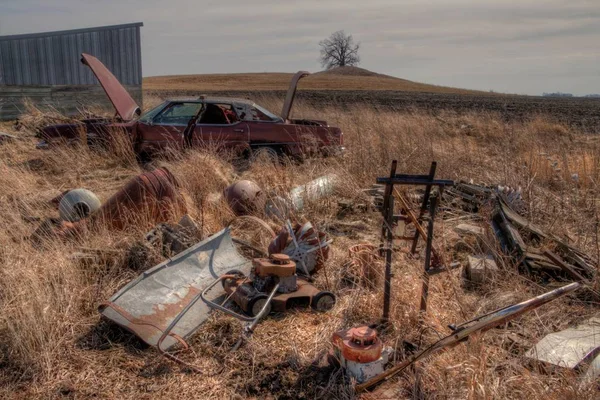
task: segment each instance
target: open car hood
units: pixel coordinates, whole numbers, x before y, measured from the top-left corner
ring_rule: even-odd
[[[116,112],[124,121],[128,121],[133,120],[134,116],[139,115],[141,111],[139,106],[117,79],[97,58],[85,53],[81,53],[81,62],[89,67],[99,81],[106,94],[115,108]]]
[[[282,119],[287,122],[293,103],[295,96],[297,85],[299,80],[309,75],[310,73],[306,71],[298,71],[293,77],[290,84],[286,97],[283,107],[281,115]]]

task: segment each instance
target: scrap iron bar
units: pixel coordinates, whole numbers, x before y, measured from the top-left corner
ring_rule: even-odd
[[[453,333],[441,339],[422,351],[396,366],[389,369],[382,374],[367,381],[355,387],[356,392],[361,392],[370,388],[396,375],[417,361],[449,346],[454,345],[467,338],[472,334],[480,331],[484,332],[521,315],[582,287],[582,283],[575,282],[568,285],[564,286],[517,304],[500,309],[488,314],[481,316],[453,328]]]

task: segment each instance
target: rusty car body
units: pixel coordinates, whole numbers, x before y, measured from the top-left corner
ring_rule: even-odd
[[[278,116],[250,100],[225,97],[211,97],[201,96],[197,98],[167,100],[141,116],[140,108],[114,75],[96,58],[88,54],[82,53],[82,63],[88,66],[97,78],[116,111],[116,119],[86,119],[76,123],[53,125],[42,128],[37,134],[44,140],[39,146],[46,146],[57,139],[78,140],[84,132],[88,143],[99,142],[110,139],[114,134],[126,134],[130,136],[136,153],[140,155],[151,155],[161,151],[186,147],[211,146],[215,148],[233,150],[239,153],[246,153],[266,148],[272,154],[286,154],[292,156],[317,153],[337,154],[343,151],[343,133],[339,128],[330,126],[324,121],[305,119],[290,119],[290,114],[299,80],[308,75],[304,70],[295,74],[288,90],[281,114]]]

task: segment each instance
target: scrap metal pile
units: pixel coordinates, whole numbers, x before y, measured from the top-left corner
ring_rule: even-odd
[[[545,232],[540,228],[520,215],[517,211],[524,212],[524,206],[518,190],[513,190],[503,187],[488,187],[466,183],[460,183],[445,192],[444,197],[446,204],[456,206],[471,212],[476,212],[486,207],[492,209],[489,222],[501,250],[505,254],[511,257],[520,268],[521,272],[531,276],[537,276],[543,280],[554,279],[578,281],[590,280],[594,276],[596,268],[592,259],[584,253],[568,244],[554,235]]]
[[[564,295],[586,286],[593,277],[596,268],[592,259],[553,235],[544,232],[519,214],[523,209],[520,193],[509,188],[487,187],[435,178],[437,164],[433,162],[428,175],[397,174],[394,160],[388,177],[377,178],[376,203],[383,217],[379,247],[370,243],[357,243],[348,248],[351,268],[359,274],[363,287],[383,296],[382,314],[353,327],[340,326],[331,339],[330,364],[344,369],[357,391],[367,390],[399,373],[417,361],[468,338],[471,334],[488,330]],[[283,313],[294,307],[321,312],[331,311],[336,304],[336,293],[317,287],[314,277],[323,271],[328,286],[327,267],[332,239],[309,221],[291,223],[290,214],[303,208],[306,202],[316,201],[332,192],[338,178],[325,176],[294,189],[288,198],[279,197],[274,203],[254,181],[239,181],[224,189],[223,197],[237,218],[260,224],[273,236],[265,248],[234,237],[229,227],[204,238],[204,233],[187,214],[184,200],[175,177],[167,169],[156,169],[133,178],[104,204],[92,193],[83,189],[69,190],[54,200],[62,219],[46,221],[32,236],[38,241],[54,237],[66,240],[102,226],[120,231],[131,226],[156,226],[145,237],[145,247],[160,246],[166,260],[143,272],[98,307],[102,316],[129,331],[170,359],[185,364],[197,373],[203,371],[181,360],[174,351],[188,348],[188,339],[201,328],[213,309],[232,316],[244,324],[243,333],[234,350],[248,340],[260,321],[272,313]],[[401,363],[396,363],[398,348],[387,347],[378,332],[390,331],[393,257],[398,253],[398,241],[409,241],[412,254],[424,252],[420,311],[426,314],[430,277],[450,271],[460,264],[446,259],[434,239],[436,212],[457,208],[470,212],[491,209],[489,224],[504,254],[509,256],[523,273],[548,279],[577,281],[515,305],[502,308],[464,323],[450,326],[452,333],[429,346],[415,351]],[[546,338],[528,353],[531,358],[560,365],[561,359],[551,356],[552,338]],[[396,185],[421,187],[420,210],[415,211]],[[600,350],[594,325],[592,343],[588,340],[573,366]],[[257,215],[276,218],[285,222],[278,234]],[[239,250],[245,246],[260,256],[249,259]],[[183,218],[175,226],[169,223],[183,214]],[[596,377],[600,372],[598,367],[588,374]],[[565,358],[574,353],[564,350]],[[573,336],[565,331],[568,341]]]

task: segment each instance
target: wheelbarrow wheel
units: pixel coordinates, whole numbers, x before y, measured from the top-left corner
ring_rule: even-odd
[[[329,311],[333,308],[336,302],[336,299],[333,293],[326,291],[321,291],[313,297],[311,305],[314,310],[321,312]]]
[[[268,296],[264,294],[259,294],[250,300],[248,304],[248,314],[253,317],[257,316],[260,312],[264,306],[268,299]],[[271,310],[271,304],[269,304],[266,311],[265,315],[270,314]]]

